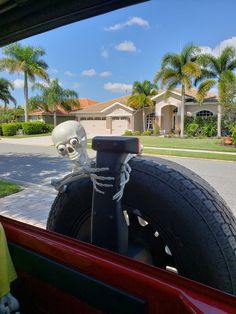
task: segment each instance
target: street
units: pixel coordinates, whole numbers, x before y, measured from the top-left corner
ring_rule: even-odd
[[[51,179],[60,177],[71,171],[72,165],[69,161],[64,158],[59,157],[54,147],[50,146],[24,145],[1,143],[0,146],[0,178],[15,180],[15,182],[22,182],[26,184],[34,184],[40,187],[47,189],[48,192],[52,191],[50,184]],[[236,216],[236,199],[235,195],[236,185],[236,163],[232,162],[211,160],[187,158],[167,157],[162,157],[178,163],[192,170],[211,184],[225,200]],[[155,160],[155,157],[146,156],[146,158]],[[90,154],[94,156],[94,152],[90,150]]]

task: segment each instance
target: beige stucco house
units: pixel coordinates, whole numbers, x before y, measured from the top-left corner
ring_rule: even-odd
[[[142,110],[135,110],[126,105],[129,95],[127,95],[104,102],[97,103],[82,110],[74,111],[72,113],[76,115],[76,119],[80,121],[85,128],[87,133],[89,136],[100,135],[107,135],[111,134],[116,135],[121,135],[127,130],[135,131],[136,130],[142,131]],[[170,93],[168,98],[166,98],[166,91],[162,91],[152,98],[154,104],[153,108],[145,108],[146,124],[146,129],[152,130],[155,122],[158,127],[161,134],[180,130],[180,121],[181,95],[180,90],[176,89]],[[193,89],[186,93],[185,102],[185,116],[203,116],[205,117],[217,114],[217,98],[214,94],[208,93],[201,107],[195,98],[196,94],[196,90]]]
[[[169,93],[169,97],[166,99],[166,91],[161,92],[152,98],[155,104],[155,109],[151,115],[156,122],[160,131],[164,133],[165,132],[169,132],[172,130],[176,131],[180,131],[181,121],[181,94],[179,88]],[[192,89],[186,92],[184,110],[184,116],[200,116],[205,117],[213,115],[217,115],[217,111],[218,103],[216,95],[208,93],[201,105],[196,101],[196,89]]]

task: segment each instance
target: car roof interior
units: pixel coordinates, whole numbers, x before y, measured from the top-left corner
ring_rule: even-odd
[[[134,4],[144,2],[145,0],[101,0],[39,0],[41,1],[33,0],[0,0],[0,47],[25,38],[74,22],[102,14]]]

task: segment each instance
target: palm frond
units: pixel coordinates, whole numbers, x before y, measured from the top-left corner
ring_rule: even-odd
[[[161,64],[161,68],[165,68],[168,64],[168,67],[172,67],[173,69],[180,70],[182,65],[181,63],[181,59],[179,55],[177,54],[172,53],[168,53],[163,56]]]
[[[185,75],[190,76],[195,78],[199,78],[201,75],[201,69],[199,65],[198,64],[191,61],[190,61],[184,65],[182,69],[182,71]]]
[[[203,102],[205,97],[206,97],[207,93],[216,83],[216,81],[214,80],[207,80],[203,82],[202,82],[198,88],[197,94],[196,97],[197,100],[201,105],[202,103]]]
[[[200,48],[198,46],[191,44],[187,44],[182,50],[180,55],[182,66],[183,66],[190,61],[193,61],[200,52]]]
[[[232,47],[226,47],[221,53],[219,57],[218,57],[220,65],[221,71],[221,73],[226,70],[228,69],[228,65],[230,64],[232,60],[235,60],[236,56],[236,52],[234,48]]]

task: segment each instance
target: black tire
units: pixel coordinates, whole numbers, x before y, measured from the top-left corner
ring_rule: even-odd
[[[230,210],[216,191],[200,177],[183,167],[172,162],[157,158],[153,161],[138,158],[134,158],[129,162],[132,169],[130,180],[126,187],[122,202],[124,208],[128,213],[130,221],[129,234],[129,243],[141,244],[152,256],[152,263],[157,266],[168,269],[177,269],[178,274],[206,284],[232,294],[236,294],[236,221]],[[53,204],[48,220],[47,229],[85,241],[89,241],[90,235],[90,219],[92,195],[92,184],[88,178],[84,178],[76,182],[72,183],[65,193],[58,195]]]

